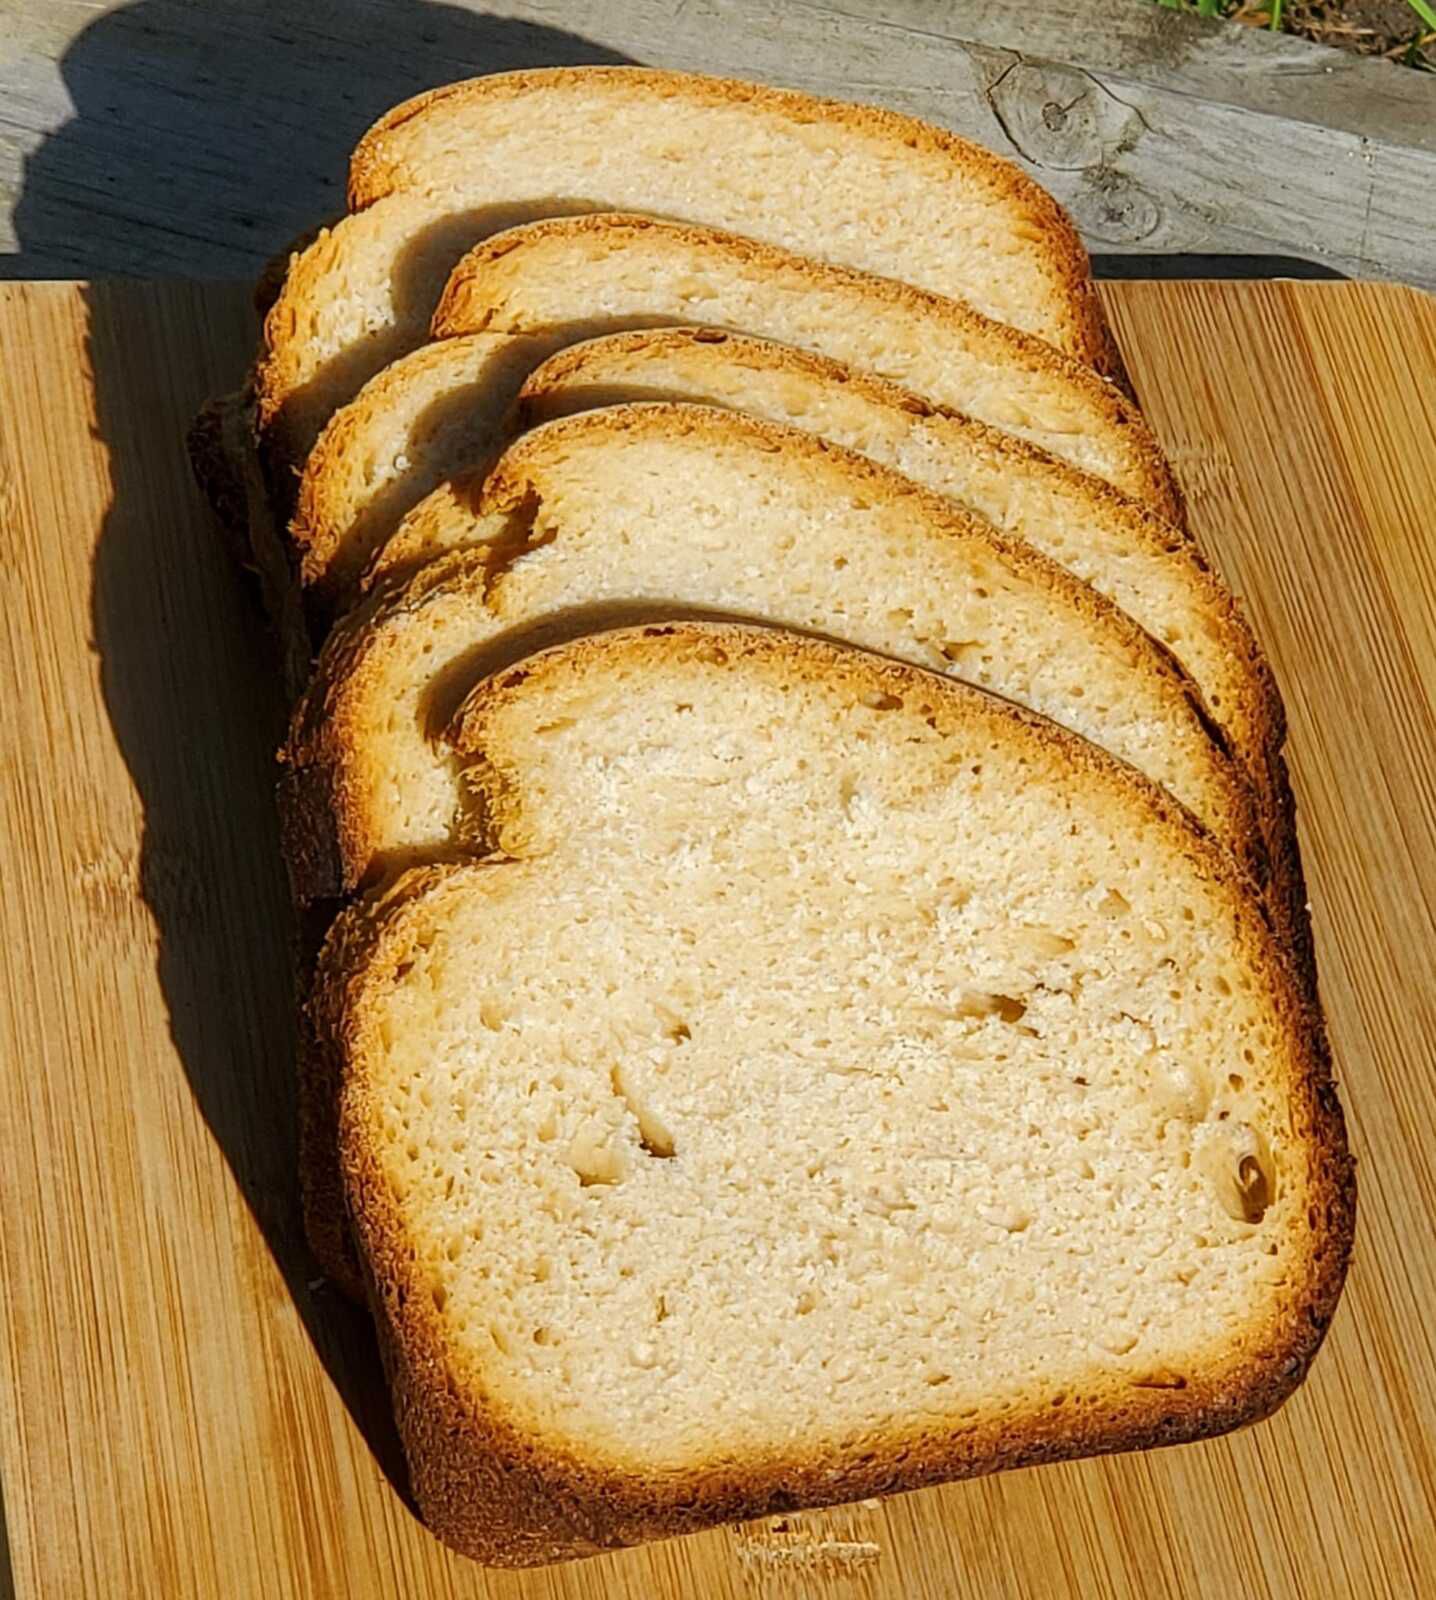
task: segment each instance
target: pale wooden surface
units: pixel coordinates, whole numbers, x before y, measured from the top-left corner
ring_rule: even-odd
[[[1404,290],[1332,285],[1113,285],[1106,290],[1137,385],[1190,493],[1195,526],[1248,597],[1292,708],[1294,770],[1328,1006],[1361,1177],[1360,1234],[1349,1289],[1309,1383],[1275,1420],[1237,1437],[1153,1455],[1038,1470],[676,1543],[527,1576],[487,1574],[450,1556],[413,1521],[384,1475],[392,1441],[362,1320],[308,1283],[295,1206],[285,910],[269,793],[279,714],[262,634],[189,482],[179,437],[194,405],[241,370],[252,333],[242,290],[189,285],[106,287],[0,285],[0,510],[6,602],[0,627],[0,857],[4,963],[0,986],[0,1458],[19,1596],[313,1597],[832,1597],[836,1600],[993,1600],[997,1597],[1416,1597],[1436,1572],[1436,1163],[1436,994],[1429,978],[1436,941],[1436,541],[1436,302]]]
[[[0,277],[135,275],[252,276],[264,258],[321,217],[338,211],[345,155],[362,129],[394,101],[439,81],[518,66],[628,59],[781,82],[894,106],[936,120],[1018,159],[1064,202],[1109,270],[1132,270],[1123,253],[1140,252],[1137,270],[1194,270],[1174,255],[1303,258],[1349,274],[1436,284],[1436,77],[1132,0],[962,0],[603,0],[508,0],[489,6],[470,0],[224,0],[0,0],[0,253]]]

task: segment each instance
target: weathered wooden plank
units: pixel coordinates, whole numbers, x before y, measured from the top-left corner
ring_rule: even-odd
[[[374,114],[415,89],[469,73],[544,63],[632,59],[791,83],[880,102],[932,118],[1017,157],[1071,208],[1094,251],[1299,256],[1357,275],[1394,276],[1436,288],[1436,80],[1308,45],[1174,14],[1143,0],[1075,0],[1059,10],[1006,0],[952,6],[932,0],[728,0],[509,0],[501,16],[476,5],[410,0],[310,0],[304,7],[243,0],[216,7],[152,0],[115,7],[90,0],[0,0],[0,211],[12,211],[0,230],[0,271],[10,276],[97,273],[245,275],[296,232],[339,207],[344,154]]]

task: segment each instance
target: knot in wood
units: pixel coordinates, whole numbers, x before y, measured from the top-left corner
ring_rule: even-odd
[[[1125,109],[1108,100],[1084,72],[1064,67],[1020,61],[1008,69],[987,91],[989,103],[1019,156],[1032,165],[1057,170],[1078,170],[1103,159],[1106,151],[1122,137]]]
[[[1134,180],[1104,162],[1084,175],[1082,188],[1071,202],[1075,220],[1085,234],[1104,243],[1128,245],[1150,239],[1160,228],[1163,218],[1162,206],[1154,196]]]

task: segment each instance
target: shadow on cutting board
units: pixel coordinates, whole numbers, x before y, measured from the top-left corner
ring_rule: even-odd
[[[183,433],[202,400],[239,383],[257,334],[246,291],[189,284],[96,284],[87,291],[89,359],[93,374],[96,431],[108,449],[113,491],[93,569],[92,623],[108,715],[144,809],[140,888],[159,933],[158,973],[176,1046],[196,1100],[270,1249],[316,1351],[382,1470],[407,1502],[406,1476],[368,1317],[321,1283],[302,1236],[296,1176],[292,929],[273,804],[274,752],[284,731],[275,650],[189,479]],[[248,0],[225,11],[226,49],[248,53],[247,69],[305,83],[306,161],[323,160],[337,179],[352,140],[387,104],[422,87],[484,69],[612,58],[611,54],[564,33],[410,0],[355,5],[370,27],[399,37],[390,66],[368,57],[359,94],[329,59],[327,77],[286,58],[273,27]],[[98,258],[65,220],[66,186],[87,160],[98,185],[111,155],[106,53],[142,41],[192,73],[189,124],[168,124],[123,179],[162,200],[167,148],[212,140],[215,164],[243,161],[222,133],[246,108],[214,105],[213,70],[233,76],[233,64],[209,61],[173,0],[149,0],[102,18],[77,41],[64,62],[80,115],[31,160],[19,212],[22,267],[42,273],[63,246],[71,270],[88,270]],[[292,203],[296,223],[334,205],[301,185]],[[267,151],[268,165],[291,160],[292,148]],[[196,242],[196,274],[209,264],[202,238]],[[282,243],[288,219],[260,253]],[[176,38],[151,37],[173,22]]]

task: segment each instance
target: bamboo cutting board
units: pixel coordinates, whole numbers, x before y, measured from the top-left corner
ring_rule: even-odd
[[[1436,1593],[1436,985],[1436,302],[1399,289],[1349,285],[1139,284],[1105,290],[1138,389],[1177,463],[1200,535],[1246,599],[1284,687],[1323,983],[1362,1185],[1359,1243],[1345,1300],[1308,1384],[1273,1421],[1229,1439],[1144,1456],[1045,1468],[835,1511],[771,1521],[533,1574],[490,1574],[451,1556],[416,1524],[394,1486],[394,1443],[363,1319],[311,1281],[295,1205],[285,904],[269,792],[280,717],[262,630],[217,545],[183,459],[182,431],[200,399],[237,379],[254,336],[243,292],[218,286],[0,285],[0,572],[3,588],[0,1060],[0,1462],[16,1594],[25,1597],[492,1597],[496,1600],[804,1596],[849,1600],[991,1600],[995,1597],[1359,1597]]]

